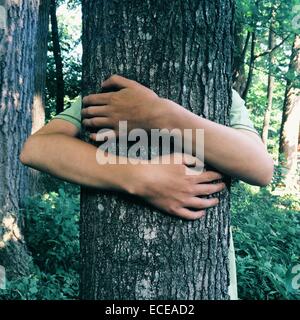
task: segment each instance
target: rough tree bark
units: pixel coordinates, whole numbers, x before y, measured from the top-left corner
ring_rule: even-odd
[[[115,73],[134,79],[152,88],[161,96],[172,99],[192,111],[207,118],[223,124],[228,124],[229,108],[231,104],[232,53],[233,35],[233,1],[229,0],[199,1],[201,0],[175,1],[150,0],[142,2],[137,0],[120,1],[83,0],[83,93],[86,94],[98,91],[99,83],[109,75]],[[210,210],[204,220],[190,222],[166,215],[133,198],[119,194],[104,192],[98,193],[88,189],[82,189],[81,216],[81,244],[82,256],[81,295],[82,299],[228,299],[229,192],[225,191],[221,196],[221,202],[219,206]]]
[[[9,0],[5,2],[5,10],[7,14],[6,27],[2,31],[1,47],[0,90],[0,99],[1,103],[0,114],[0,236],[0,264],[5,267],[9,279],[21,275],[28,274],[31,263],[31,259],[23,240],[21,231],[22,223],[21,215],[18,209],[28,190],[28,171],[21,164],[18,156],[25,140],[31,132],[31,111],[33,100],[34,84],[32,80],[34,76],[34,48],[39,4],[39,0],[26,1],[22,0],[17,1]]]
[[[300,106],[300,91],[295,82],[298,77],[299,79],[300,71],[300,36],[295,36],[295,41],[294,39],[288,74],[283,111],[281,127],[280,142],[279,152],[280,162],[286,169],[284,180],[284,184],[289,188],[294,188],[297,183],[297,155],[299,131],[300,112],[299,114]]]
[[[57,5],[56,4],[56,0],[50,0],[51,2],[50,8],[51,24],[51,29],[53,48],[53,53],[55,62],[56,72],[56,113],[58,114],[64,110],[64,83],[63,66],[63,62],[61,52],[61,48],[59,40],[59,34],[57,17],[56,12]]]
[[[270,24],[269,30],[268,45],[268,49],[270,52],[268,57],[269,63],[268,79],[267,96],[267,106],[265,111],[264,118],[262,133],[262,139],[263,143],[267,146],[268,142],[268,136],[270,125],[271,116],[273,100],[274,82],[273,68],[274,64],[274,56],[273,51],[275,44],[274,24],[275,16],[275,12],[273,9],[272,16],[272,20]]]

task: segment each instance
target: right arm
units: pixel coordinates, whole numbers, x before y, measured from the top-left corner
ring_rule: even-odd
[[[74,125],[66,121],[58,119],[55,119],[35,134],[28,138],[22,151],[20,157],[21,162],[26,165],[55,176],[69,182],[99,189],[108,189],[121,191],[126,188],[124,185],[124,181],[128,180],[126,176],[126,169],[120,166],[99,165],[96,160],[96,147],[77,138],[79,131]]]
[[[149,163],[129,164],[98,164],[96,158],[97,147],[78,139],[79,130],[72,124],[67,121],[59,119],[54,119],[48,124],[28,139],[20,155],[20,159],[23,164],[51,174],[66,181],[98,189],[120,191],[139,196],[149,203],[170,214],[192,220],[200,218],[204,215],[204,209],[218,204],[218,198],[199,198],[198,196],[209,195],[220,191],[226,186],[222,183],[212,184],[212,181],[221,179],[221,174],[213,172],[207,172],[195,175],[186,175],[187,167],[184,162],[180,164],[155,164]]]

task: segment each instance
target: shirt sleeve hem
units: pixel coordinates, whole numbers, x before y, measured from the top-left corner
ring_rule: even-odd
[[[64,120],[71,123],[76,126],[80,131],[81,129],[81,125],[80,121],[76,118],[72,116],[65,114],[61,115],[58,115],[53,118],[53,119],[57,119]]]
[[[259,135],[256,129],[249,126],[244,125],[240,124],[235,124],[231,126],[234,129],[241,129],[249,131],[257,134],[258,135]]]

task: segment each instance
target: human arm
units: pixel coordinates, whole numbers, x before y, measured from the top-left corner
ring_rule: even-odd
[[[78,139],[79,130],[72,123],[59,119],[55,119],[29,138],[25,144],[20,156],[20,160],[23,164],[51,174],[66,181],[98,189],[113,190],[124,192],[141,197],[150,204],[170,214],[187,219],[197,219],[202,217],[206,208],[217,205],[219,199],[215,198],[206,199],[197,197],[203,195],[207,196],[220,191],[226,186],[222,183],[213,184],[210,182],[221,179],[221,175],[213,172],[206,172],[201,175],[187,175],[185,170],[189,168],[183,162],[178,164],[172,163],[168,165],[148,163],[132,164],[98,164],[96,160],[97,147]]]
[[[171,100],[160,98],[151,90],[134,81],[118,76],[112,76],[101,85],[105,88],[115,87],[121,91],[102,94],[91,95],[84,98],[83,102],[86,107],[82,112],[82,116],[85,118],[83,122],[87,127],[96,128],[107,127],[117,131],[119,121],[127,120],[129,130],[135,128],[143,128],[147,130],[154,128],[160,129],[165,128],[170,130],[177,128],[181,130],[190,129],[195,133],[196,129],[204,129],[204,152],[205,162],[220,171],[226,174],[254,185],[265,186],[270,182],[273,174],[273,162],[266,150],[261,140],[255,133],[245,130],[231,128],[203,118],[187,110]],[[196,147],[196,139],[192,139],[194,151]],[[92,134],[91,138],[96,140],[96,135]]]

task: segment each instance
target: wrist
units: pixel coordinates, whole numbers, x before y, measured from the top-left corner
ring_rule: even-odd
[[[124,170],[124,174],[122,180],[120,184],[120,188],[125,192],[131,195],[138,196],[142,196],[145,185],[143,179],[145,172],[144,164],[141,163],[137,164],[133,164],[129,163]]]
[[[156,128],[159,129],[166,129],[171,130],[175,128],[179,128],[179,125],[178,127],[180,117],[182,117],[182,113],[186,111],[184,108],[173,101],[165,98],[159,98],[159,101],[157,102],[159,111],[157,118],[157,124]]]

